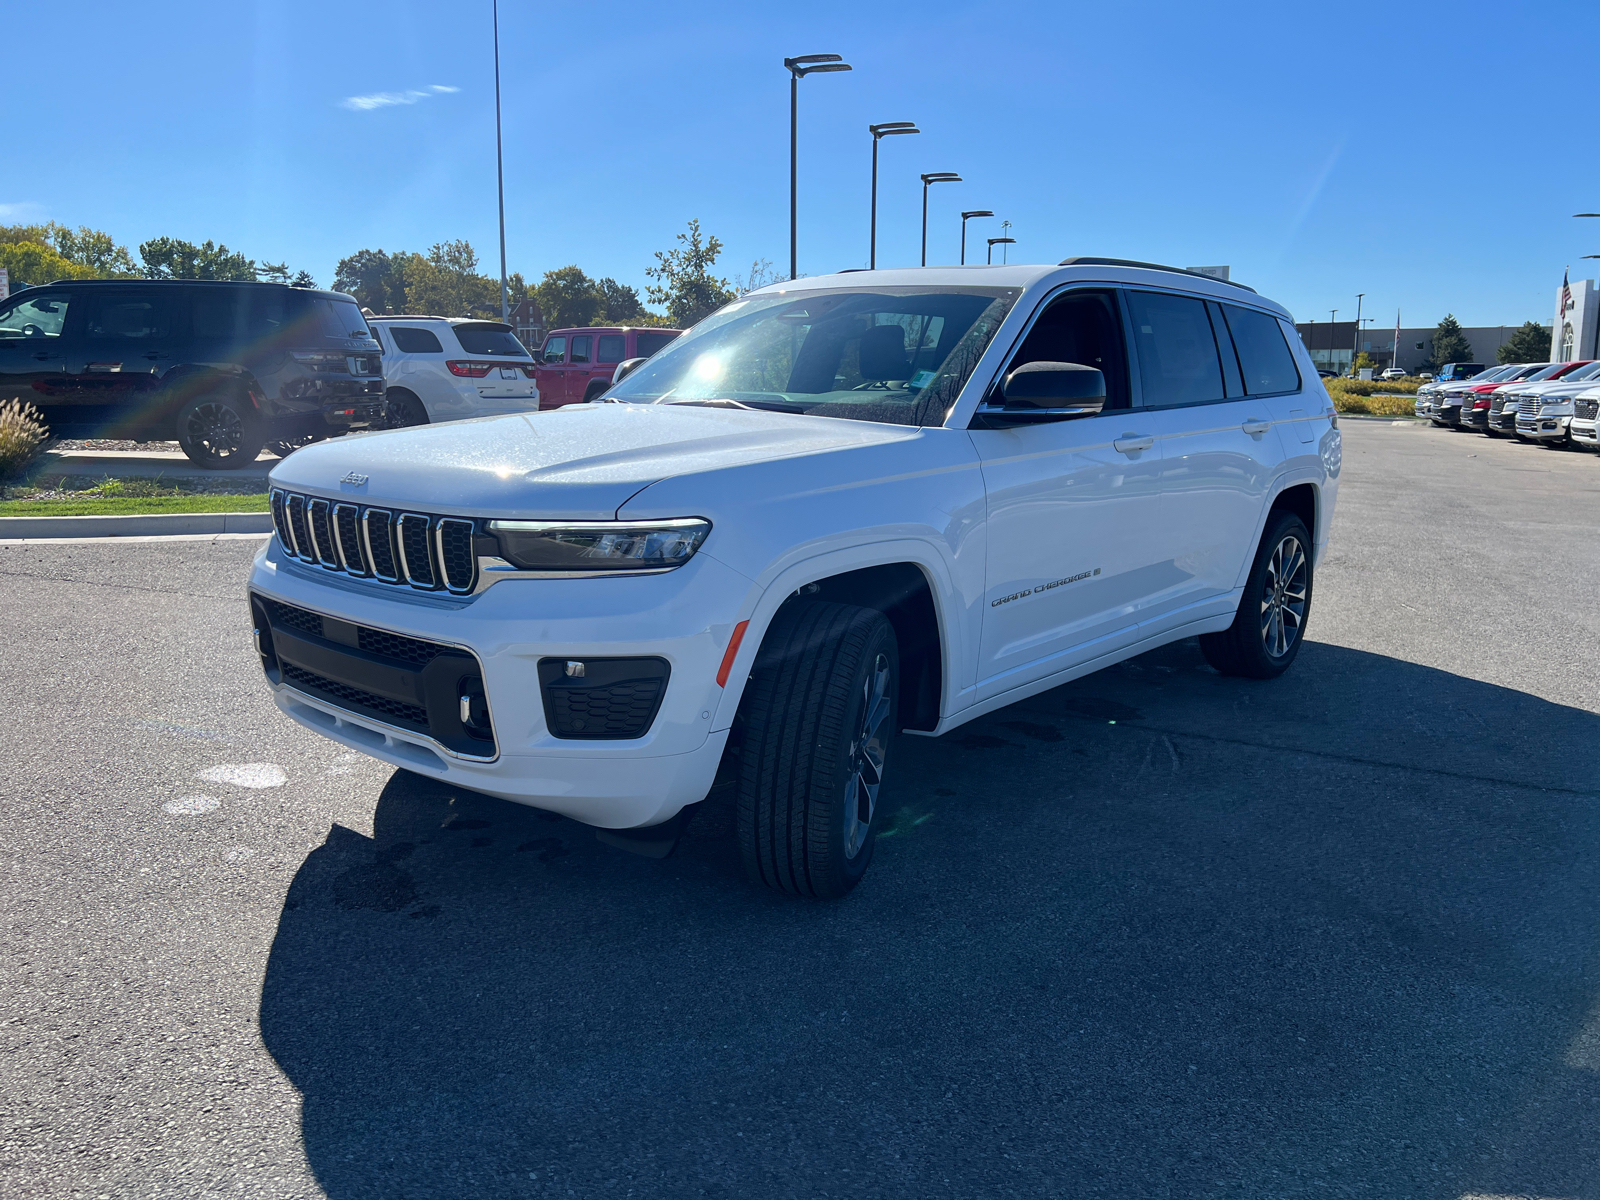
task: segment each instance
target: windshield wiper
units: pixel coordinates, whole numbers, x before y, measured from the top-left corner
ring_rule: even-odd
[[[698,398],[694,399],[661,399],[657,403],[673,405],[711,407],[744,410],[755,410],[791,413],[802,413],[806,411],[803,407],[793,405],[736,400],[731,398]]]

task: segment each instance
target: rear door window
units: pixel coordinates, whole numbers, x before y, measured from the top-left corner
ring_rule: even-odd
[[[1214,402],[1226,398],[1218,350],[1204,302],[1197,298],[1166,293],[1127,291],[1145,406],[1160,407]]]
[[[98,343],[127,345],[167,338],[171,332],[172,292],[142,292],[119,289],[108,289],[89,295],[84,336]]]
[[[527,358],[527,350],[515,336],[510,327],[497,323],[455,325],[451,328],[465,352],[475,355]]]
[[[442,344],[432,331],[421,328],[395,326],[391,325],[387,327],[399,353],[414,354],[443,354]]]
[[[586,363],[590,361],[591,335],[582,335],[572,337],[570,360],[573,363]]]
[[[1301,379],[1279,321],[1268,314],[1234,305],[1222,305],[1237,353],[1247,395],[1262,395],[1295,392],[1301,389]]]
[[[602,364],[615,364],[624,360],[626,339],[624,334],[607,334],[598,336],[597,354],[596,361]]]

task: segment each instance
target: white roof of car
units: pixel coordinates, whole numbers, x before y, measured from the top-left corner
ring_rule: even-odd
[[[781,282],[759,289],[751,295],[779,295],[786,292],[869,286],[993,286],[1049,289],[1068,282],[1101,282],[1176,287],[1224,301],[1266,309],[1286,319],[1293,320],[1288,310],[1247,287],[1176,268],[1111,259],[1078,258],[1056,265],[972,265],[848,271]]]
[[[458,317],[452,318],[432,315],[386,314],[367,317],[368,321],[397,321],[412,322],[435,321],[451,324],[480,323],[507,324],[495,318]]]

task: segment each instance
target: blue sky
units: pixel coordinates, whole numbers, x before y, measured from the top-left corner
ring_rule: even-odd
[[[856,70],[801,82],[801,273],[866,265],[871,121],[916,120],[924,133],[883,142],[879,205],[879,265],[916,264],[923,171],[958,171],[966,181],[930,193],[930,262],[955,262],[961,208],[993,208],[998,217],[969,227],[976,244],[1012,220],[1012,261],[1049,262],[1090,253],[1188,265],[1221,263],[1304,318],[1353,317],[1357,291],[1379,323],[1433,324],[1448,310],[1470,325],[1549,320],[1564,265],[1593,278],[1600,225],[1570,215],[1600,209],[1600,161],[1592,152],[1599,5],[1558,0],[1531,8],[1470,2],[1320,5],[1167,3],[552,5],[503,0],[501,19],[509,267],[530,276],[569,263],[634,284],[691,216],[725,241],[725,273],[744,274],[754,258],[787,264],[787,53],[840,52]],[[253,257],[307,269],[326,287],[337,259],[363,247],[424,250],[435,241],[467,237],[497,274],[489,1],[336,5],[301,0],[87,4],[2,7],[10,47],[51,45],[76,28],[71,55],[15,62],[4,92],[0,222],[49,219],[104,228],[132,247],[155,235],[218,240]]]

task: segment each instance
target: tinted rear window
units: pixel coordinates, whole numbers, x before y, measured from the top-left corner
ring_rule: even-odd
[[[433,332],[425,329],[405,327],[389,326],[389,330],[399,353],[443,353],[443,346]]]
[[[284,292],[272,289],[199,287],[189,290],[193,335],[201,340],[240,343],[263,341],[274,337],[284,330],[286,323]]]
[[[636,334],[636,355],[640,357],[649,357],[676,338],[678,333],[640,332]]]
[[[606,334],[598,336],[598,343],[596,361],[602,364],[614,364],[623,361],[625,346],[625,335],[619,334]]]
[[[465,351],[470,354],[527,358],[529,353],[517,339],[509,326],[497,324],[467,324],[454,326],[453,330]]]
[[[1223,305],[1238,355],[1247,394],[1258,395],[1299,391],[1301,380],[1279,322],[1267,314],[1233,305]]]
[[[1154,407],[1209,402],[1225,398],[1218,349],[1204,303],[1196,298],[1131,290],[1127,295],[1131,313],[1145,405]]]

